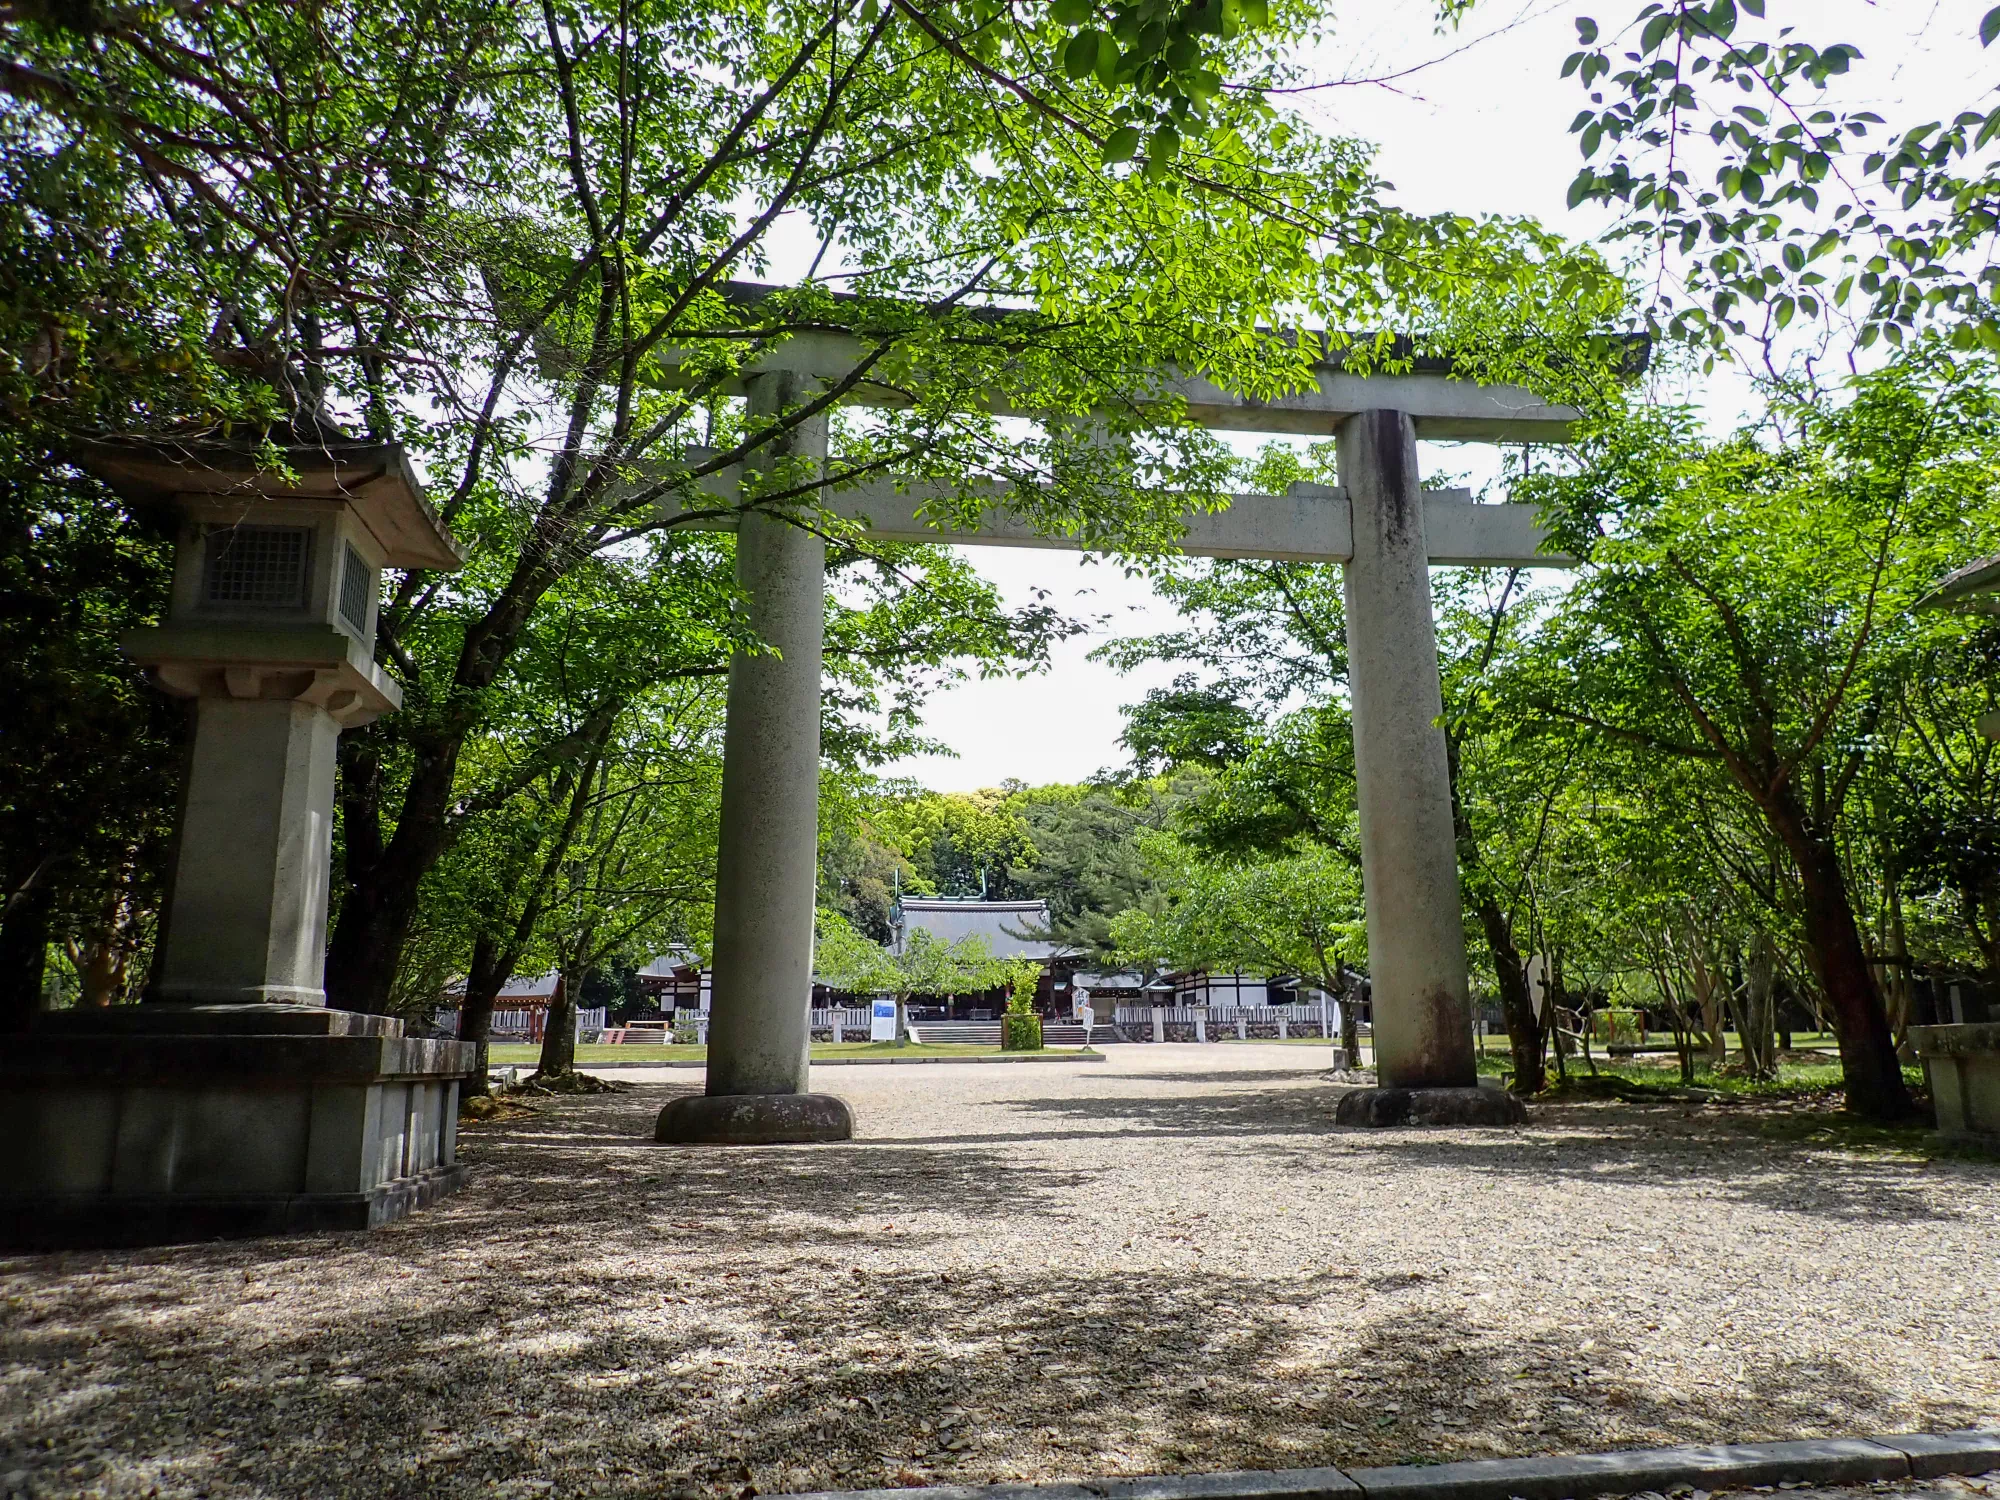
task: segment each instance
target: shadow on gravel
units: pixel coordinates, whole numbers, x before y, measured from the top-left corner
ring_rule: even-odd
[[[1309,1083],[1317,1074],[1327,1071],[1333,1064],[1325,1062],[1317,1062],[1294,1069],[1279,1069],[1251,1071],[1224,1069],[1193,1069],[1146,1073],[1126,1072],[1115,1075],[1119,1082],[1229,1085],[1275,1083]]]
[[[1957,1165],[1842,1153],[1832,1162],[1826,1152],[1748,1135],[1712,1118],[1691,1118],[1679,1106],[1532,1106],[1529,1132],[1439,1134],[1410,1129],[1342,1132],[1341,1146],[1416,1167],[1448,1167],[1486,1175],[1513,1177],[1538,1186],[1560,1181],[1580,1186],[1681,1184],[1762,1209],[1844,1222],[1956,1221],[1965,1217],[1959,1209],[1938,1203],[1935,1187],[1941,1174],[1960,1171],[1980,1176],[1979,1164]]]
[[[1331,1090],[1307,1087],[1271,1091],[1205,1092],[1182,1095],[1127,1095],[1111,1094],[1010,1100],[1007,1107],[1033,1119],[1117,1127],[1078,1133],[1091,1135],[1172,1136],[1319,1133],[1332,1131]],[[1216,1075],[1162,1075],[1154,1081],[1232,1083],[1258,1075],[1230,1074]],[[1274,1078],[1296,1084],[1298,1074],[1277,1074]]]
[[[1343,1089],[1332,1086],[1259,1092],[1126,1096],[1111,1094],[1008,1101],[1022,1115],[1077,1125],[1075,1130],[955,1138],[986,1145],[1025,1140],[1250,1136],[1319,1140],[1316,1150],[1329,1149],[1429,1168],[1451,1167],[1534,1182],[1656,1185],[1664,1181],[1686,1182],[1756,1207],[1837,1220],[1911,1222],[1962,1218],[1923,1189],[1945,1171],[1982,1172],[1982,1166],[1841,1153],[1837,1167],[1830,1166],[1825,1149],[1748,1134],[1718,1116],[1693,1114],[1681,1104],[1534,1104],[1527,1131],[1437,1131],[1420,1128],[1380,1129],[1335,1126],[1331,1108]],[[1302,1170],[1325,1165],[1325,1156],[1298,1159]],[[1257,1075],[1224,1074],[1218,1082]]]
[[[1088,1176],[1012,1166],[1005,1151],[948,1142],[706,1152],[654,1146],[643,1132],[665,1092],[557,1102],[539,1119],[467,1133],[473,1187],[424,1216],[376,1233],[0,1262],[0,1419],[5,1469],[29,1469],[33,1494],[435,1497],[654,1497],[993,1480],[1023,1474],[1138,1472],[1368,1463],[1965,1425],[1979,1414],[1945,1397],[1913,1409],[1834,1357],[1763,1365],[1726,1352],[1663,1383],[1635,1324],[1625,1349],[1597,1348],[1576,1331],[1471,1314],[1452,1284],[1421,1272],[1366,1282],[1332,1269],[1281,1280],[1239,1275],[1227,1263],[1130,1275],[1038,1259],[951,1268],[948,1233],[912,1238],[937,1248],[937,1271],[878,1271],[873,1252],[914,1213],[1020,1220],[1063,1213]],[[1663,1170],[1637,1122],[1496,1138],[1495,1147],[1414,1132],[1338,1132],[1325,1149],[1395,1161],[1583,1177]],[[1285,1131],[1303,1117],[1280,1096],[1259,1099],[1042,1101],[1036,1109],[1131,1118],[1135,1133]],[[1336,1358],[1308,1355],[1305,1331],[1332,1313],[1352,1331]],[[1715,1178],[1752,1170],[1748,1157],[1717,1160]],[[1863,1175],[1853,1194],[1894,1190]],[[1777,1161],[1780,1181],[1808,1168]]]

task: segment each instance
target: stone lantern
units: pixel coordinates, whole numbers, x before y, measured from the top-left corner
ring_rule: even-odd
[[[1909,1028],[1909,1047],[1923,1063],[1941,1137],[2000,1149],[2000,1017],[1987,1010],[1988,1020]],[[1973,613],[2000,614],[2000,554],[1971,562],[1949,574],[1918,604],[1919,609],[1946,608]],[[2000,709],[1983,714],[1975,726],[1989,738],[2000,739]]]
[[[323,981],[337,736],[401,705],[399,688],[373,662],[381,569],[457,568],[463,562],[397,446],[330,438],[282,445],[283,473],[259,465],[270,453],[224,442],[94,443],[78,459],[137,509],[169,512],[177,529],[171,603],[165,624],[127,634],[123,646],[163,690],[194,700],[194,737],[153,986],[140,1006],[50,1013],[0,1063],[0,1130],[14,1148],[0,1164],[0,1238],[12,1243],[134,1242],[380,1224],[455,1188],[463,1176],[454,1156],[458,1083],[477,1063],[472,1045],[408,1037],[400,1020],[326,1009]]]

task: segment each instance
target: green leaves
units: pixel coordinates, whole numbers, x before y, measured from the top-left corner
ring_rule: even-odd
[[[983,937],[969,937],[947,944],[920,928],[909,933],[901,953],[892,952],[861,935],[839,914],[822,909],[818,915],[814,961],[814,976],[838,990],[859,994],[937,995],[960,994],[1013,984],[1019,973],[1018,965],[995,958]]]
[[[1163,901],[1153,908],[1130,908],[1113,920],[1112,935],[1119,959],[1151,971],[1205,969],[1265,975],[1293,974],[1328,989],[1337,987],[1341,965],[1366,963],[1366,928],[1359,872],[1351,863],[1317,847],[1273,858],[1226,862],[1174,839],[1155,839],[1147,849],[1161,880]]]
[[[1063,69],[1071,79],[1079,79],[1102,72],[1109,72],[1115,77],[1118,57],[1117,46],[1105,32],[1087,28],[1071,38],[1063,52]]]
[[[1048,12],[1049,22],[1063,33],[1056,46],[1060,72],[1074,83],[1088,82],[1121,96],[1114,131],[1105,143],[1103,158],[1108,165],[1133,160],[1144,137],[1162,142],[1145,153],[1148,180],[1159,181],[1177,154],[1158,133],[1170,127],[1177,137],[1198,130],[1223,89],[1233,40],[1270,26],[1268,0],[1122,0],[1101,6],[1089,0],[1055,0]]]
[[[1613,237],[1649,241],[1684,265],[1685,276],[1662,279],[1660,300],[1647,314],[1648,328],[1720,349],[1734,338],[1761,336],[1759,313],[1780,327],[1799,311],[1819,319],[1841,310],[1859,322],[1861,341],[1899,340],[1926,323],[1969,319],[1976,328],[1994,323],[2000,274],[1983,249],[2000,183],[2000,161],[1979,158],[2000,136],[2000,108],[1966,109],[1950,123],[1921,124],[1865,157],[1857,174],[1849,154],[1882,121],[1870,111],[1796,107],[1796,91],[1830,89],[1861,57],[1851,43],[1814,44],[1788,29],[1756,36],[1744,19],[1763,17],[1762,4],[1677,0],[1646,5],[1636,15],[1636,49],[1618,54],[1597,45],[1601,31],[1594,19],[1578,19],[1581,49],[1561,64],[1593,97],[1570,125],[1585,160],[1568,189],[1570,207],[1599,202],[1623,215]],[[1829,234],[1855,258],[1886,248],[1895,269],[1866,281],[1844,277],[1829,296],[1806,265],[1825,254]],[[2000,9],[1980,24],[1983,45],[2000,36]],[[1712,144],[1711,167],[1701,168],[1697,130]],[[1710,175],[1712,190],[1693,190],[1695,176]]]
[[[1906,878],[1935,835],[1896,809],[1899,760],[1930,761],[1943,744],[1970,746],[1971,702],[1942,715],[1923,700],[1942,663],[1919,645],[1938,626],[1911,608],[1950,563],[2000,546],[1989,496],[2000,474],[2000,396],[1988,361],[1955,359],[1936,337],[1836,393],[1775,394],[1753,430],[1710,442],[1688,415],[1643,411],[1591,434],[1574,473],[1537,472],[1520,488],[1579,519],[1596,540],[1591,569],[1534,634],[1528,667],[1500,696],[1530,726],[1611,772],[1595,813],[1614,855],[1591,873],[1613,907],[1646,912],[1638,926],[1711,933],[1737,922],[1779,934],[1798,956],[1791,972],[1844,1014],[1849,1036],[1869,1022],[1887,1051],[1872,984],[1843,978],[1828,956],[1860,949],[1858,935],[1893,908],[1896,924],[1928,902],[1933,915],[1901,928],[1908,958],[1948,966],[1977,934],[1962,926],[1963,894]],[[1900,821],[1916,838],[1894,848],[1890,830]]]

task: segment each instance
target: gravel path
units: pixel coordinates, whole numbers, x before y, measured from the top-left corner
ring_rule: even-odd
[[[1481,1456],[2000,1424],[2000,1166],[1777,1143],[1716,1112],[1679,1106],[1543,1105],[1523,1133],[1339,1130],[1316,1048],[1253,1046],[1120,1047],[1106,1065],[826,1069],[819,1082],[852,1100],[864,1138],[840,1147],[701,1150],[652,1145],[652,1114],[699,1075],[644,1073],[633,1093],[549,1103],[538,1118],[466,1131],[472,1186],[440,1207],[375,1234],[0,1260],[0,1480],[38,1495],[460,1496],[465,1494],[651,1496]]]

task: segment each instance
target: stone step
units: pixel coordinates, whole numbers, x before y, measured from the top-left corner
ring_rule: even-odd
[[[1002,1038],[1002,1027],[1000,1022],[913,1022],[910,1029],[923,1045],[939,1044],[1000,1046]]]
[[[1093,1046],[1121,1043],[1127,1039],[1114,1025],[1099,1024],[1091,1028],[1087,1037],[1083,1026],[1073,1023],[1045,1022],[1043,1028],[1044,1044],[1051,1046]]]

